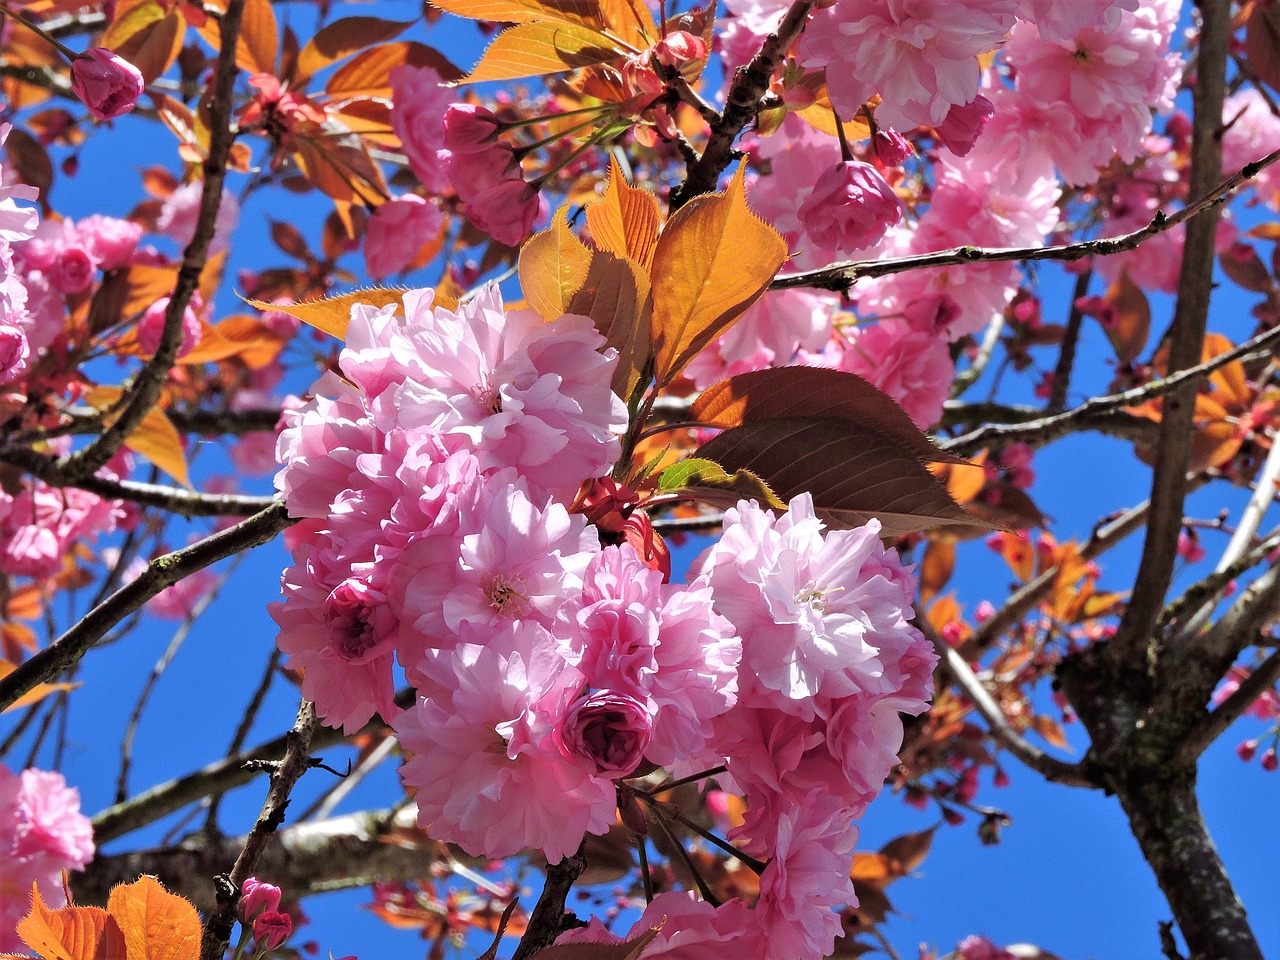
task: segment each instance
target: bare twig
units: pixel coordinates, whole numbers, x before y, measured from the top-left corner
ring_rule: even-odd
[[[90,611],[56,640],[0,680],[0,709],[7,707],[38,684],[52,680],[75,663],[90,649],[104,638],[110,629],[162,590],[187,576],[220,560],[267,542],[292,523],[282,503],[276,503],[252,517],[185,548],[154,559],[137,579],[122,587]]]
[[[1042,261],[1075,261],[1091,256],[1104,256],[1134,249],[1149,238],[1216,208],[1227,201],[1261,170],[1280,159],[1280,149],[1246,166],[1238,173],[1211,187],[1203,188],[1200,197],[1169,216],[1158,211],[1149,224],[1129,234],[1053,246],[1003,248],[960,247],[897,258],[863,261],[849,261],[810,271],[780,275],[772,282],[770,289],[809,287],[847,293],[857,280],[892,275],[914,270],[970,263]]]
[[[1092,270],[1086,270],[1077,276],[1072,295],[1067,322],[1065,328],[1058,358],[1050,388],[1050,397],[1046,407],[1046,412],[1052,414],[1061,412],[1065,409],[1083,317],[1083,312],[1078,305],[1079,300],[1085,295],[1092,277]]]

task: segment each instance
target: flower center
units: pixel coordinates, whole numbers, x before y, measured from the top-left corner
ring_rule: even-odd
[[[811,580],[795,594],[794,601],[797,606],[807,606],[820,616],[824,613],[828,599],[831,595],[843,591],[844,587],[839,587],[827,589],[818,585]]]
[[[478,404],[482,407],[488,409],[491,413],[496,414],[502,411],[502,399],[500,391],[501,384],[495,382],[495,372],[491,371],[484,375],[482,381],[473,388],[472,394]]]
[[[500,615],[514,618],[520,616],[525,610],[529,598],[519,590],[520,579],[510,580],[503,574],[496,574],[489,582],[485,591],[492,609]]]

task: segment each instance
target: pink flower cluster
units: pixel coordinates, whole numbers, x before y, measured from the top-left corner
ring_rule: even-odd
[[[507,311],[492,285],[453,310],[437,305],[430,289],[406,292],[402,311],[355,306],[336,371],[318,381],[315,398],[290,415],[279,445],[279,487],[299,525],[290,532],[294,563],[283,575],[284,601],[273,605],[280,645],[326,722],[354,731],[376,712],[391,721],[407,757],[401,774],[431,835],[482,856],[503,857],[534,848],[554,862],[576,851],[586,833],[604,833],[617,821],[619,781],[665,769],[680,776],[727,764],[726,782],[744,794],[750,810],[735,838],[755,857],[768,860],[757,904],[712,908],[680,896],[672,905],[689,927],[671,927],[672,943],[709,940],[772,944],[768,956],[816,959],[829,950],[853,893],[849,878],[856,818],[882,786],[902,736],[900,713],[924,709],[934,657],[927,643],[909,624],[913,577],[878,539],[878,526],[826,533],[805,496],[780,520],[746,500],[727,513],[724,537],[681,583],[668,583],[659,563],[635,551],[622,513],[630,495],[607,478],[627,413],[607,386],[616,359],[586,318],[565,315],[549,324],[529,312]],[[393,700],[397,672],[402,670],[418,697],[402,712]]]
[[[450,105],[444,116],[444,160],[450,183],[464,204],[467,217],[479,228],[503,244],[516,246],[529,236],[540,209],[537,188],[524,180],[520,164],[512,148],[496,138],[501,127],[495,115],[486,108],[464,103]]]
[[[62,870],[81,870],[95,855],[91,822],[80,811],[79,791],[68,787],[61,773],[30,769],[17,774],[0,764],[0,951],[23,953],[28,949],[16,932],[16,924],[29,912],[33,884],[38,885],[42,899],[53,908],[65,905],[61,876]]]

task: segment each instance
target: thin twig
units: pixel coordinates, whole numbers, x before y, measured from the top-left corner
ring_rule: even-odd
[[[1046,412],[1052,414],[1059,413],[1065,409],[1070,382],[1074,365],[1077,345],[1083,319],[1083,312],[1078,305],[1079,300],[1085,295],[1092,277],[1092,270],[1086,270],[1077,276],[1072,295],[1067,322],[1064,331],[1057,362],[1050,387],[1050,397],[1046,407]]]

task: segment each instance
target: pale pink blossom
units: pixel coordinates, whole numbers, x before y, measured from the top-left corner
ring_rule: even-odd
[[[1242,169],[1246,164],[1259,159],[1280,147],[1280,118],[1274,115],[1261,93],[1250,84],[1228,98],[1224,105],[1223,118],[1227,128],[1222,137],[1223,175],[1229,175]],[[1280,210],[1280,174],[1274,164],[1259,173],[1251,182],[1256,195],[1273,210]]]
[[[495,630],[464,627],[464,640],[437,663],[432,694],[398,717],[393,726],[409,757],[400,774],[417,801],[419,823],[437,840],[456,843],[473,856],[506,857],[528,849],[541,851],[553,863],[576,852],[585,834],[603,834],[613,824],[616,804],[614,782],[592,776],[556,748],[551,735],[567,690],[577,682],[554,652],[554,642],[544,628],[531,620],[506,621]]]
[[[48,905],[55,908],[66,905],[61,878],[62,870],[81,870],[92,859],[95,850],[91,822],[80,811],[80,798],[77,789],[67,787],[63,774],[30,769],[16,775],[0,764],[0,951],[24,953],[29,949],[16,933],[16,924],[28,913],[33,883],[38,885],[42,899]]]
[[[699,559],[694,571],[710,580],[719,612],[733,622],[743,640],[743,669],[758,679],[776,707],[803,717],[812,717],[823,701],[851,695],[886,695],[897,689],[901,679],[887,672],[883,650],[894,660],[920,636],[910,624],[914,578],[880,542],[878,521],[854,529],[825,532],[808,493],[794,497],[787,513],[778,519],[752,501],[742,501],[725,513],[723,537]]]
[[[955,370],[946,342],[936,335],[912,328],[903,320],[883,320],[876,324],[859,326],[851,332],[839,368],[863,377],[897,401],[920,428],[924,429],[939,421]]]
[[[872,165],[859,161],[846,161],[824,172],[798,211],[808,237],[822,246],[841,254],[872,245],[881,238],[886,230],[901,219],[903,206],[901,201]]]
[[[448,189],[448,180],[444,173],[442,153],[444,145],[446,111],[454,101],[455,96],[452,90],[442,85],[444,79],[433,67],[404,65],[394,69],[390,75],[392,94],[391,126],[399,139],[413,171],[429,194],[440,195]]]
[[[161,591],[146,602],[145,607],[148,612],[162,619],[183,620],[193,616],[199,608],[201,603],[218,586],[220,579],[216,573],[206,568],[195,572]]]
[[[843,119],[851,119],[873,95],[879,93],[884,100],[876,110],[877,122],[901,130],[941,124],[952,106],[971,102],[979,92],[979,56],[998,46],[1013,26],[1017,0],[842,0],[815,13],[801,40],[801,62],[806,66],[827,68],[828,89],[833,105]]]
[[[1133,12],[1139,7],[1139,0],[1073,0],[1067,3],[1060,0],[1022,0],[1018,16],[1035,24],[1044,40],[1055,42],[1067,41],[1080,30],[1086,27],[1094,27],[1103,31],[1113,31],[1119,26],[1121,13],[1125,11]]]
[[[156,230],[185,248],[193,239],[198,220],[204,183],[198,180],[180,186],[163,201],[156,223]],[[231,192],[224,188],[221,197],[215,221],[215,231],[208,250],[210,256],[226,250],[239,220],[240,212],[239,202]]]
[[[368,273],[373,279],[378,280],[407,269],[426,245],[438,237],[444,222],[443,215],[435,205],[414,194],[407,194],[379,206],[367,222],[364,251]]]
[[[138,322],[136,330],[138,348],[147,356],[153,355],[159,347],[164,331],[165,317],[172,298],[166,296],[159,299],[146,310]],[[198,312],[202,307],[198,291],[184,310],[177,356],[182,357],[194,349],[202,337],[203,329]]]
[[[145,88],[144,76],[134,65],[110,50],[102,48],[92,48],[73,59],[71,65],[71,82],[73,91],[88,108],[96,120],[109,120],[131,112]]]
[[[133,221],[95,214],[76,221],[75,230],[84,248],[102,271],[114,270],[127,266],[142,237],[142,227]]]

